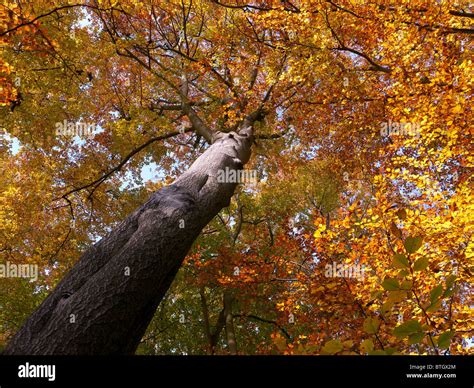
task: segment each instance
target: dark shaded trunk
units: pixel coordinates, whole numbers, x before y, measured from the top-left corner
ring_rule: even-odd
[[[147,202],[129,216],[111,233],[86,251],[77,263],[26,322],[6,347],[4,354],[127,354],[134,353],[156,309],[169,287],[185,256],[202,229],[221,209],[229,204],[237,183],[219,183],[216,178],[219,170],[239,170],[248,161],[253,140],[252,129],[248,127],[238,133],[218,134],[213,144],[195,162],[190,169],[171,185],[154,193]]]
[[[227,343],[230,354],[235,355],[237,354],[237,345],[236,341],[234,325],[233,320],[232,306],[235,299],[231,292],[227,291],[224,294],[224,307],[225,323],[225,327]]]
[[[211,325],[209,315],[209,311],[206,300],[205,295],[205,290],[203,286],[200,291],[201,299],[201,306],[203,311],[204,323],[204,328],[207,340],[208,340],[208,354],[214,354],[218,343],[220,334],[225,326],[225,314],[224,316],[225,309],[223,308],[220,313],[216,322],[213,333],[211,330]]]
[[[205,288],[206,287],[202,286],[200,288],[200,292],[201,306],[203,314],[203,321],[204,329],[208,345],[208,353],[213,355],[214,351],[212,343],[212,337],[210,325],[209,312],[205,295]]]

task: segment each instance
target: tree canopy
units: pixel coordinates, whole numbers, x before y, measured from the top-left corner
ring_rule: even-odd
[[[255,122],[252,155],[244,170],[254,172],[253,178],[239,185],[230,204],[206,226],[192,248],[138,348],[139,354],[466,354],[473,350],[473,296],[472,105],[472,7],[468,1],[382,0],[258,0],[162,0],[19,1],[3,0],[0,5],[0,146],[0,263],[38,265],[38,279],[0,278],[0,345],[7,341],[90,245],[99,240],[154,192],[176,180],[213,141],[215,133],[231,133],[260,106],[261,117]],[[341,276],[348,268],[359,268],[358,276]]]

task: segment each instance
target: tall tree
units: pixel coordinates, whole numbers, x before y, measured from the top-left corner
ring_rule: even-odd
[[[9,307],[0,314],[8,343],[6,354],[114,354],[134,352],[141,341],[143,350],[168,346],[153,334],[169,335],[161,323],[180,316],[178,296],[186,298],[184,320],[201,321],[202,337],[191,336],[191,351],[226,352],[342,353],[405,352],[436,353],[453,341],[453,351],[465,352],[469,320],[462,306],[468,298],[470,269],[466,259],[472,251],[468,189],[471,146],[467,134],[472,62],[467,53],[472,15],[467,3],[416,1],[381,2],[337,1],[94,1],[49,3],[38,0],[0,5],[1,81],[1,127],[5,129],[0,158],[7,167],[2,178],[5,189],[0,197],[1,253],[9,262],[40,265],[43,275],[36,284],[14,279],[2,280],[1,304]],[[365,265],[368,272],[365,282],[328,277],[326,265]],[[241,171],[246,166],[259,180],[243,186],[221,174]],[[177,287],[154,315],[188,253],[178,280],[190,287]],[[159,172],[158,183],[142,183],[142,172],[151,166]],[[444,284],[440,295],[435,282]],[[442,246],[440,236],[450,241]]]

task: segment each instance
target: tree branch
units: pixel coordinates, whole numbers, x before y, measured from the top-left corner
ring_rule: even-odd
[[[53,199],[53,201],[61,199],[66,199],[70,194],[81,191],[88,188],[93,187],[92,192],[87,196],[90,198],[99,185],[103,183],[106,180],[113,174],[121,169],[131,158],[151,144],[155,142],[167,139],[178,135],[182,133],[190,132],[194,129],[189,128],[184,131],[185,132],[175,131],[167,134],[152,138],[133,150],[122,159],[119,164],[112,168],[100,177],[95,180],[94,181],[76,188],[72,189],[64,194],[60,197]]]

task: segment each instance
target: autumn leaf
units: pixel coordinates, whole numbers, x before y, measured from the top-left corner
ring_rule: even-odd
[[[439,348],[444,349],[448,349],[450,345],[451,340],[454,335],[454,331],[448,331],[444,333],[443,333],[438,337],[437,342]]]
[[[373,351],[374,349],[374,344],[372,340],[370,339],[366,339],[361,343],[361,347],[362,349],[365,353],[369,353]]]
[[[327,342],[326,342],[322,349],[322,353],[324,354],[333,355],[343,350],[344,347],[340,340],[331,340]]]
[[[420,333],[422,329],[421,324],[416,320],[409,320],[396,327],[393,331],[393,334],[397,337],[401,338],[409,336],[415,334]]]
[[[401,231],[393,221],[392,221],[390,225],[390,229],[391,231],[396,237],[401,239],[403,236]]]
[[[414,253],[421,247],[423,240],[423,238],[419,236],[415,237],[407,237],[404,242],[405,250],[406,248],[407,253]]]
[[[414,344],[419,343],[423,340],[424,334],[423,332],[417,332],[419,333],[410,334],[408,338],[408,342],[410,345]]]
[[[408,268],[409,266],[409,262],[406,256],[398,253],[394,255],[393,261],[393,265],[397,268]]]
[[[367,317],[364,321],[363,326],[365,332],[369,334],[374,334],[377,332],[380,325],[380,321],[376,318]]]
[[[395,291],[400,289],[400,285],[397,279],[393,278],[390,278],[386,277],[382,283],[382,286],[385,290],[390,291]]]
[[[416,260],[413,266],[413,269],[416,271],[422,271],[428,267],[429,263],[429,259],[427,257],[423,257],[417,260]]]
[[[434,303],[442,296],[443,292],[443,286],[441,285],[439,285],[437,286],[431,290],[430,296],[430,300],[432,304]]]
[[[407,216],[407,213],[405,209],[399,209],[396,213],[399,219],[402,220],[406,220]]]
[[[59,6],[53,2],[34,0],[23,2],[7,1],[0,8],[0,187],[0,262],[38,265],[38,281],[16,278],[0,279],[0,349],[4,347],[85,253],[94,251],[109,234],[119,233],[118,241],[129,241],[137,222],[124,232],[123,222],[146,203],[157,205],[154,222],[138,224],[152,228],[164,223],[161,194],[183,187],[190,188],[184,202],[171,200],[173,207],[186,203],[182,221],[163,236],[131,240],[147,246],[155,241],[179,241],[193,235],[185,260],[173,263],[175,277],[157,309],[139,324],[147,327],[136,354],[322,354],[350,353],[358,343],[363,354],[435,354],[438,347],[454,354],[471,354],[472,312],[468,304],[473,292],[471,275],[473,202],[472,183],[472,72],[470,17],[462,17],[462,3],[412,0],[408,6],[382,7],[363,1],[319,2],[253,2],[250,11],[239,2],[127,0]],[[192,164],[208,157],[207,150],[239,132],[244,123],[253,131],[251,146],[240,158],[221,159],[252,173],[250,182],[230,182],[217,202],[209,199],[208,193],[221,185],[209,162],[190,179],[180,180]],[[224,305],[223,295],[231,291],[235,297],[232,306],[237,351],[229,346],[220,318]],[[196,209],[211,211],[195,229],[187,222]],[[131,320],[125,313],[107,336]],[[95,298],[103,303],[120,303],[120,293],[111,298]],[[131,268],[130,282],[137,284],[141,272]],[[83,126],[89,123],[97,129],[88,137]],[[122,287],[107,287],[112,294]]]

